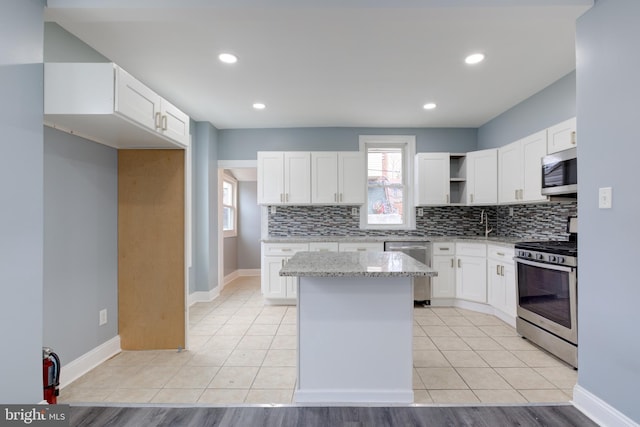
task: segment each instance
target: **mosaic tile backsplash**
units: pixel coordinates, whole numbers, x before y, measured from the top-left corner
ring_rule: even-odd
[[[359,215],[352,216],[352,206],[278,206],[275,214],[268,213],[268,232],[271,237],[319,237],[334,236],[338,237],[349,236],[464,236],[475,235],[480,236],[484,234],[484,225],[479,224],[482,209],[488,214],[490,227],[494,229],[491,236],[520,237],[527,239],[554,239],[563,240],[567,238],[566,230],[567,216],[577,215],[577,202],[565,202],[482,207],[469,206],[423,207],[424,215],[416,218],[416,230],[407,231],[361,230],[359,226]],[[510,217],[510,208],[514,210]]]

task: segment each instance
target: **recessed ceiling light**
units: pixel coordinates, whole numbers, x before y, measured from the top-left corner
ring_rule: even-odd
[[[436,104],[431,102],[432,103],[427,103],[423,105],[423,108],[426,110],[430,110],[435,109],[437,105]]]
[[[465,58],[465,63],[470,64],[470,65],[477,64],[481,62],[485,59],[485,55],[481,53],[475,53],[470,55]]]
[[[225,63],[230,64],[236,63],[238,59],[235,55],[228,53],[220,53],[218,57],[220,61]]]
[[[258,103],[254,103],[253,106],[254,109],[261,110],[266,108],[266,105],[263,103],[256,102]]]

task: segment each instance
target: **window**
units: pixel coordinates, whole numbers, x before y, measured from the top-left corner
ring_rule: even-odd
[[[224,237],[232,237],[237,235],[237,181],[226,174],[223,179],[222,188],[223,216],[223,225]]]
[[[361,228],[376,229],[415,229],[415,218],[411,191],[409,185],[413,180],[413,159],[415,151],[415,136],[360,136],[360,149],[365,152],[367,175],[367,202],[366,209],[361,209]]]

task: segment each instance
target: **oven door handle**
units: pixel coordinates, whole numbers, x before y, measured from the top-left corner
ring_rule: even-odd
[[[514,262],[535,267],[543,268],[560,271],[569,272],[573,272],[577,267],[572,267],[538,262],[534,261],[530,261],[519,257],[514,257]]]

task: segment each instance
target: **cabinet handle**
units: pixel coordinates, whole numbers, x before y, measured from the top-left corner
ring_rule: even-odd
[[[474,198],[473,194],[470,194],[470,203],[473,203],[474,202]]]
[[[284,252],[290,252],[293,250],[289,248],[282,248],[281,251]]]
[[[450,196],[448,193],[446,196],[446,202],[447,204],[450,203]]]
[[[571,134],[571,144],[574,145],[576,144],[576,131],[572,131]]]
[[[154,122],[156,130],[161,128],[161,114],[160,112],[156,112],[155,115],[155,120]]]
[[[525,190],[521,189],[520,190],[520,200],[523,200],[523,191]]]
[[[283,258],[281,261],[281,265],[283,268],[285,264],[285,260]]]
[[[343,193],[340,193],[339,196],[339,202],[342,202],[343,200]]]
[[[500,266],[498,265],[496,265],[496,275],[498,275],[499,277],[500,273]]]
[[[495,253],[499,256],[505,256],[505,254],[501,252],[500,252]]]
[[[280,202],[282,203],[284,201],[284,197],[283,193],[280,193]]]
[[[289,193],[286,193],[285,196],[285,201],[288,202],[289,202]]]
[[[337,202],[338,201],[337,197],[337,193],[334,193],[334,202]]]
[[[461,268],[461,259],[458,259],[457,262],[458,268]]]
[[[449,251],[450,249],[451,248],[442,247],[444,248],[439,248],[440,251]]]
[[[504,266],[500,266],[501,273],[499,274],[502,276],[504,276]]]
[[[454,260],[452,257],[451,262],[451,268],[454,268],[455,264],[454,266]]]
[[[166,131],[168,127],[167,126],[167,117],[165,114],[163,117],[162,115],[161,124],[162,124],[161,129],[164,131]]]
[[[365,251],[368,249],[364,248],[357,248],[357,251]]]

